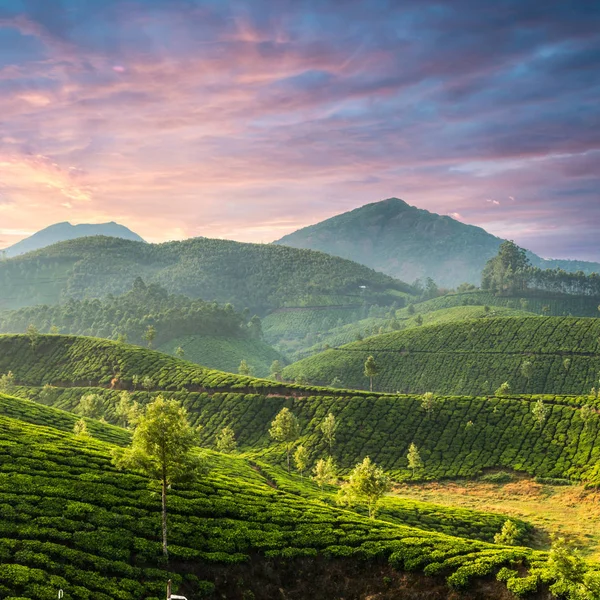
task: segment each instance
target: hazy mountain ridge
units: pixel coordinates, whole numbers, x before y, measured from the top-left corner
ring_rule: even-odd
[[[439,285],[453,287],[465,281],[476,284],[480,283],[482,271],[487,261],[497,254],[499,246],[504,240],[491,234],[479,227],[462,223],[448,216],[444,216],[411,206],[399,198],[391,198],[378,202],[372,203],[299,230],[273,243],[300,248],[318,250],[355,261],[405,281],[413,281],[418,278],[432,277]],[[530,252],[529,257],[533,265],[542,268],[561,268],[569,271],[600,272],[600,263],[571,260],[546,260]]]
[[[1,250],[7,258],[18,256],[33,251],[41,249],[59,242],[77,239],[82,237],[101,236],[113,237],[135,241],[144,242],[143,238],[128,228],[113,221],[108,223],[94,224],[85,224],[73,225],[68,222],[57,223],[39,231],[13,245]]]

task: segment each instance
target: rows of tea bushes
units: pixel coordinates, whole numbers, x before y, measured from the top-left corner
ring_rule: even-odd
[[[333,454],[342,471],[346,472],[365,456],[369,456],[400,480],[411,479],[406,456],[410,442],[416,443],[425,465],[416,475],[421,480],[475,476],[487,468],[502,467],[526,472],[533,476],[567,478],[600,484],[600,415],[594,411],[587,413],[577,405],[583,399],[548,396],[516,398],[439,397],[431,414],[422,409],[420,396],[339,396],[315,396],[299,398],[252,394],[175,392],[168,395],[180,400],[190,413],[194,425],[203,425],[200,437],[202,444],[212,448],[217,433],[226,425],[233,427],[241,448],[272,462],[284,462],[284,449],[270,441],[268,431],[271,421],[283,406],[288,406],[299,417],[302,429],[301,441],[309,451],[312,466],[327,450],[318,426],[329,411],[333,412],[339,423]],[[75,410],[85,388],[55,388],[44,400],[66,410]],[[113,422],[118,392],[93,388],[94,393],[103,394],[106,419]],[[542,424],[537,421],[531,411],[539,398],[543,400],[547,413]],[[133,398],[143,404],[161,392],[133,392]],[[23,389],[19,393],[28,393],[32,399],[39,398],[40,389]]]
[[[503,515],[456,507],[445,506],[403,498],[399,496],[389,495],[381,499],[377,512],[377,518],[381,520],[470,539],[476,539],[493,543],[495,534],[501,531],[507,517]],[[326,485],[321,489],[308,477],[301,478],[296,474],[289,474],[281,467],[262,461],[253,461],[254,466],[280,489],[312,499],[317,499],[335,506],[337,487]],[[520,532],[520,545],[529,545],[532,541],[534,529],[532,525],[520,519],[511,517]],[[365,507],[355,506],[352,510],[368,516]]]
[[[457,306],[477,306],[504,307],[518,310],[522,310],[540,315],[555,316],[565,316],[596,317],[600,316],[598,309],[600,299],[588,296],[537,294],[533,291],[529,292],[527,296],[510,296],[500,295],[487,291],[473,291],[449,294],[415,304],[414,307],[417,313],[424,313]],[[407,316],[407,310],[400,310],[398,316]]]
[[[283,371],[286,379],[302,377],[314,384],[326,384],[338,377],[347,388],[365,388],[369,381],[364,375],[364,362],[368,356],[373,355],[380,370],[375,379],[376,389],[388,392],[400,391],[422,393],[428,391],[450,394],[491,394],[504,382],[508,382],[512,391],[520,393],[582,394],[599,385],[600,359],[600,319],[556,317],[512,317],[483,319],[431,326],[377,336],[325,352],[290,365]],[[529,373],[522,367],[525,362],[531,363]]]
[[[51,406],[46,406],[28,399],[0,394],[0,415],[9,417],[33,424],[58,429],[62,431],[72,432],[76,421],[81,418],[70,412]],[[100,440],[120,445],[126,445],[130,443],[130,434],[119,427],[85,418],[86,425],[90,436]],[[82,395],[78,395],[76,403],[72,402],[71,409],[75,408]],[[27,390],[21,389],[16,393],[27,393]],[[106,402],[106,406],[112,406],[111,402]],[[32,396],[36,396],[35,392]]]
[[[531,575],[519,576],[515,570],[507,583],[508,588],[535,587],[541,575],[548,576],[544,554],[523,548],[507,548],[368,519],[273,487],[243,460],[212,455],[210,473],[198,482],[176,487],[169,492],[169,508],[171,573],[161,557],[159,493],[139,475],[116,471],[110,461],[109,446],[100,442],[77,439],[66,433],[0,416],[0,597],[45,600],[56,597],[58,589],[64,589],[65,597],[81,600],[137,600],[163,597],[165,580],[172,577],[177,588],[190,598],[219,597],[220,580],[210,581],[214,566],[245,563],[248,559],[269,561],[275,570],[279,560],[318,557],[386,561],[397,570],[423,571],[426,575],[445,576],[451,588],[467,588],[473,580],[493,574],[504,567],[533,568]],[[240,582],[236,595],[250,597],[251,588],[262,583],[251,578]]]

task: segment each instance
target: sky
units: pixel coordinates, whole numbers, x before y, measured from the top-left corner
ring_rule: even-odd
[[[594,1],[472,0],[251,0],[0,0],[0,248],[55,222],[121,222],[152,242],[201,236],[267,243],[299,228],[365,204],[394,196],[416,206],[480,226],[547,257],[600,260],[600,3]]]

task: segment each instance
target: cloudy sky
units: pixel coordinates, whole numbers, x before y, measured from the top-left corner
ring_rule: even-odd
[[[337,213],[392,196],[508,237],[545,256],[600,259],[600,6],[596,1],[482,0],[268,0],[0,0],[0,248],[54,222],[122,222],[152,242],[200,235],[266,242]]]

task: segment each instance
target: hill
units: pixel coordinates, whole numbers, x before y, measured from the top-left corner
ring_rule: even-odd
[[[410,286],[359,264],[318,252],[270,245],[252,244],[202,238],[162,244],[152,244],[102,237],[91,237],[59,243],[39,251],[0,262],[0,308],[16,308],[38,304],[56,304],[70,299],[103,298],[109,294],[120,295],[130,290],[134,281],[140,276],[147,284],[157,283],[172,294],[182,294],[188,297],[233,304],[240,310],[246,307],[259,314],[284,306],[360,305],[364,302],[390,303],[413,292]]]
[[[141,237],[126,227],[114,222],[99,224],[85,224],[73,225],[68,222],[62,222],[50,226],[33,234],[0,252],[7,258],[13,257],[44,248],[59,242],[90,236],[106,236],[142,242],[144,241]]]
[[[292,356],[292,360],[299,360],[327,349],[347,344],[377,335],[410,329],[427,325],[451,323],[472,319],[480,319],[498,316],[530,316],[529,312],[501,306],[485,307],[481,305],[461,305],[433,310],[436,305],[433,300],[415,305],[415,314],[409,309],[402,309],[394,312],[393,316],[387,315],[376,317],[371,317],[325,331],[314,336],[318,341],[310,346],[302,345]],[[426,311],[424,304],[430,309]]]
[[[406,281],[431,277],[440,285],[446,287],[455,287],[463,282],[480,284],[482,271],[488,259],[496,255],[503,240],[486,232],[481,228],[462,223],[448,216],[444,216],[411,206],[396,197],[379,202],[372,203],[299,230],[282,238],[274,243],[288,246],[318,250],[360,262],[377,270]],[[559,260],[545,260],[531,253],[529,257],[533,265],[542,268],[561,268],[568,271],[600,272],[600,264],[581,261]]]
[[[102,399],[101,414],[110,422],[117,422],[115,410],[121,394],[118,387],[128,389],[132,399],[142,404],[161,394],[179,399],[189,411],[193,424],[202,424],[201,443],[212,446],[217,433],[227,424],[234,429],[241,449],[269,461],[284,462],[285,451],[281,444],[272,445],[268,432],[271,422],[281,408],[286,405],[298,415],[301,426],[301,441],[309,451],[311,465],[324,451],[326,445],[320,433],[320,422],[328,412],[333,412],[339,421],[333,456],[344,473],[367,454],[399,479],[411,478],[406,456],[411,441],[418,445],[426,466],[420,476],[427,479],[474,476],[489,468],[505,467],[544,477],[567,477],[600,485],[599,456],[600,415],[595,411],[581,411],[584,406],[600,407],[600,400],[587,397],[543,396],[547,413],[542,425],[537,421],[532,410],[538,398],[529,396],[485,399],[469,397],[438,397],[433,411],[424,411],[421,396],[396,396],[286,384],[211,371],[157,352],[92,338],[71,338],[64,336],[44,336],[34,352],[25,336],[0,336],[0,373],[13,372],[17,386],[14,392],[45,404],[76,412],[82,395],[93,393]],[[115,368],[121,373],[120,381],[111,390],[110,383]]]
[[[117,471],[111,462],[111,444],[0,415],[0,505],[2,512],[0,593],[4,597],[46,600],[63,588],[66,597],[100,600],[133,600],[163,597],[166,579],[172,579],[177,591],[191,598],[226,598],[266,600],[275,597],[330,599],[342,593],[350,599],[375,595],[383,600],[399,597],[416,600],[425,594],[433,600],[441,600],[451,593],[457,598],[505,598],[508,589],[534,591],[541,576],[548,584],[554,580],[543,553],[520,547],[503,547],[382,521],[372,521],[351,512],[330,506],[318,498],[273,488],[273,482],[242,458],[206,453],[209,471],[199,482],[175,486],[169,491],[170,559],[168,566],[161,557],[159,503],[152,483],[138,474]],[[505,577],[498,583],[491,577],[504,567]]]
[[[216,336],[189,335],[175,338],[159,346],[159,351],[174,355],[179,347],[183,349],[184,353],[183,357],[187,360],[212,369],[236,373],[242,360],[246,361],[253,375],[257,377],[265,377],[269,376],[271,364],[277,360],[285,365],[285,358],[271,346],[261,340],[248,337],[243,338]]]
[[[598,373],[600,369],[600,319],[558,317],[512,317],[508,318],[487,318],[425,327],[376,336],[309,357],[287,367],[283,373],[285,379],[300,378],[318,384],[326,384],[337,378],[347,387],[360,389],[367,387],[368,381],[363,372],[366,358],[373,355],[380,370],[375,383],[379,390],[423,393],[428,391],[450,394],[490,394],[504,382],[508,382],[515,393],[570,394],[587,394],[593,386],[598,388]]]

